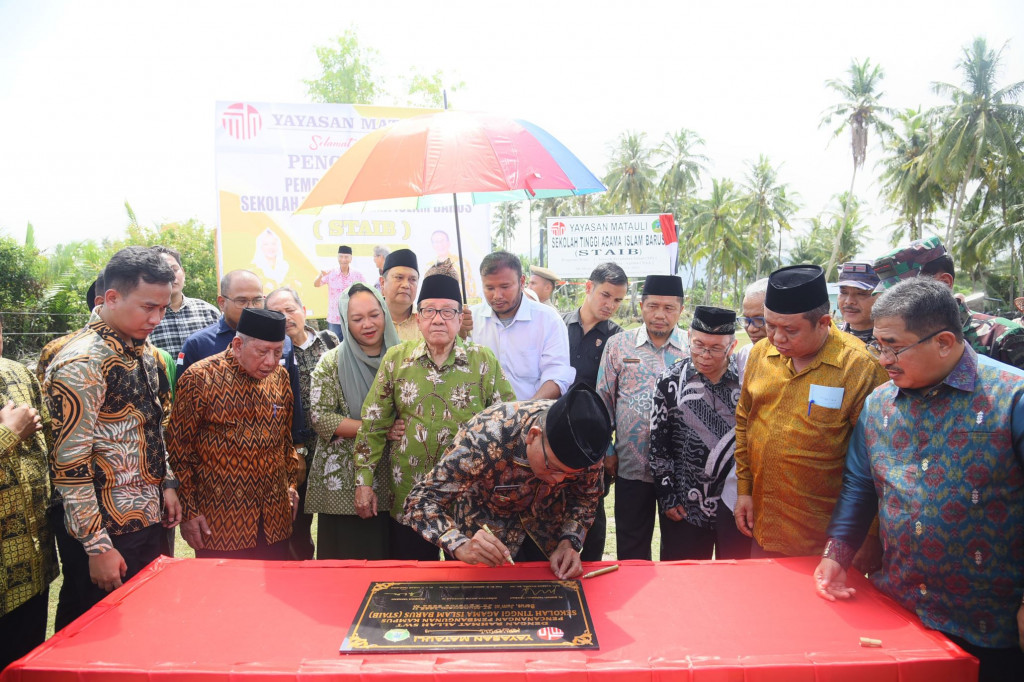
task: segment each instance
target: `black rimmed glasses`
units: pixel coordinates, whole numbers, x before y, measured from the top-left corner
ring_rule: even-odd
[[[742,320],[745,327],[753,327],[759,329],[764,327],[766,323],[765,317],[761,316],[750,317],[742,316],[738,319]]]
[[[458,315],[460,311],[448,308],[421,308],[418,314],[427,320],[432,320],[435,316],[439,314],[443,320],[449,321],[454,319]]]
[[[884,360],[895,363],[898,362],[898,356],[915,347],[931,339],[947,329],[940,329],[899,350],[893,350],[892,348],[880,346],[877,341],[867,344],[866,348],[873,357],[880,360]]]
[[[729,349],[728,347],[713,346],[707,346],[702,343],[697,341],[694,341],[689,344],[691,355],[698,356],[704,354],[714,358],[723,356],[727,353]]]

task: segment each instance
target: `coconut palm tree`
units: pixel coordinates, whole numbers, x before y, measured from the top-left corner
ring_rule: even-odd
[[[857,172],[865,163],[870,129],[883,136],[890,130],[889,126],[882,117],[890,115],[892,110],[879,104],[883,94],[879,89],[884,72],[880,65],[871,66],[870,59],[865,58],[862,62],[852,61],[848,70],[849,83],[833,78],[825,84],[842,97],[842,101],[827,110],[823,116],[821,125],[831,125],[834,120],[839,119],[839,125],[834,131],[834,137],[838,137],[849,128],[850,133],[853,170],[848,194],[853,196]],[[831,276],[839,255],[841,233],[837,233],[826,269],[826,276]]]
[[[646,133],[627,131],[620,136],[609,163],[609,170],[603,182],[608,189],[606,197],[616,212],[640,214],[647,212],[654,197],[656,186],[655,182],[656,170],[653,164],[653,150],[645,145]]]
[[[902,241],[905,237],[910,240],[921,239],[924,224],[933,224],[931,216],[944,199],[943,189],[928,171],[935,140],[933,119],[919,109],[909,108],[895,114],[895,120],[899,123],[898,130],[893,130],[884,143],[885,155],[881,161],[883,170],[880,179],[882,187],[881,195],[891,207],[899,213],[901,222],[893,233],[892,239],[894,244]]]
[[[997,87],[996,81],[1004,47],[997,52],[989,48],[984,38],[978,37],[964,51],[958,66],[962,70],[964,87],[939,82],[932,84],[935,92],[949,97],[953,102],[936,110],[942,121],[931,169],[933,176],[940,179],[950,178],[955,180],[956,192],[946,229],[946,245],[950,248],[964,207],[968,186],[981,174],[1001,171],[1005,164],[1014,163],[1021,157],[1016,142],[1016,134],[1024,119],[1024,108],[1015,102],[1024,89],[1024,81],[1018,81],[1002,88]]]
[[[663,160],[656,166],[663,171],[658,186],[658,191],[662,205],[675,214],[679,219],[681,206],[701,184],[700,179],[701,173],[707,172],[708,157],[696,152],[697,148],[704,146],[705,141],[692,130],[682,128],[674,133],[667,134],[656,152]]]
[[[754,267],[754,279],[760,279],[771,258],[771,245],[774,241],[773,236],[776,224],[780,231],[791,229],[789,220],[798,208],[794,198],[788,196],[788,185],[778,181],[778,168],[773,167],[768,157],[762,154],[757,162],[748,162],[748,171],[744,182],[741,186],[743,194],[740,200],[740,219],[748,226],[755,250]]]
[[[492,220],[492,224],[494,228],[493,237],[494,241],[500,242],[505,250],[508,250],[509,246],[515,235],[516,229],[521,219],[520,212],[520,202],[502,202],[497,205],[493,213]]]
[[[790,254],[791,263],[812,263],[822,265],[835,253],[840,262],[846,262],[856,257],[863,247],[865,234],[868,227],[862,223],[858,200],[845,192],[833,197],[833,206],[810,220],[811,232],[799,240]],[[835,250],[835,243],[840,246]]]
[[[689,219],[685,245],[680,251],[689,254],[691,266],[695,269],[699,263],[704,262],[707,281],[704,304],[711,303],[713,290],[724,295],[726,286],[731,280],[734,298],[738,296],[740,272],[750,269],[754,255],[754,250],[748,235],[739,229],[740,195],[730,179],[713,179],[710,197],[694,203],[692,215]]]

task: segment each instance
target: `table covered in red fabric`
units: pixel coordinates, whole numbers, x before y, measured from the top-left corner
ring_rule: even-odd
[[[570,680],[849,681],[894,682],[975,680],[977,661],[859,579],[856,599],[836,604],[819,599],[812,590],[813,558],[737,562],[623,562],[620,571],[582,581],[601,649],[587,650],[369,654],[337,651],[371,581],[446,581],[549,580],[553,577],[544,563],[497,568],[471,567],[458,562],[252,562],[163,558],[6,671],[1,682],[112,680],[240,680],[251,677],[262,682],[324,678],[343,680],[392,680],[409,679],[493,681],[563,679]],[[881,648],[860,647],[860,637],[880,639]]]

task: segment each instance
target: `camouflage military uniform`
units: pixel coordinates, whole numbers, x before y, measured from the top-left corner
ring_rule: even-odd
[[[1007,319],[971,311],[958,298],[958,303],[965,341],[978,353],[1024,370],[1024,328],[1018,323]],[[936,236],[912,242],[909,246],[898,248],[876,259],[873,267],[880,280],[876,291],[881,292],[902,280],[918,275],[926,264],[945,255],[947,250]]]
[[[1020,324],[1005,318],[970,311],[963,302],[958,301],[965,340],[976,352],[1024,370],[1024,328]]]

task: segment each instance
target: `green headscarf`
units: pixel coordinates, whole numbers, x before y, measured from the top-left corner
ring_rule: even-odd
[[[374,380],[382,358],[386,351],[400,342],[389,311],[380,292],[361,283],[355,283],[343,292],[338,303],[344,337],[338,351],[338,376],[345,400],[348,405],[352,418],[358,419],[363,402]],[[349,303],[352,295],[364,291],[369,292],[375,297],[383,312],[385,321],[382,347],[379,357],[370,357],[354,339],[348,325],[349,315]]]

